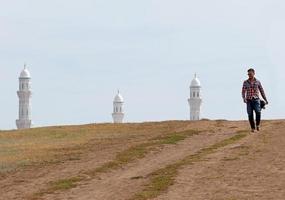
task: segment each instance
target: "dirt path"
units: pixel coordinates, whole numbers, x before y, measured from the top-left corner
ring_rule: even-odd
[[[170,187],[166,193],[155,199],[158,200],[202,200],[206,199],[221,200],[271,200],[285,200],[285,194],[285,126],[279,125],[275,126],[269,125],[259,134],[251,135],[236,144],[225,147],[223,150],[209,156],[207,161],[200,162],[180,170],[174,185]]]
[[[218,133],[204,133],[188,138],[181,142],[175,145],[168,145],[159,152],[153,152],[149,154],[144,158],[130,164],[119,170],[115,170],[109,173],[103,174],[97,179],[95,179],[83,183],[77,187],[70,190],[70,191],[47,195],[44,199],[52,200],[53,199],[75,199],[86,200],[95,199],[114,200],[112,199],[121,200],[128,199],[138,191],[142,189],[143,185],[148,181],[147,175],[156,170],[164,166],[182,159],[187,155],[192,154],[207,146],[211,145],[221,140],[231,136],[235,133],[234,131],[230,132],[224,132],[222,131]]]

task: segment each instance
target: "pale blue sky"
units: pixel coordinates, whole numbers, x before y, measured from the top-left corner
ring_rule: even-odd
[[[198,1],[188,0],[145,0],[141,1],[127,0],[84,0],[80,1],[62,0],[41,1],[37,0],[14,0],[8,1],[0,0],[0,91],[0,129],[15,129],[15,121],[18,116],[18,99],[16,93],[19,75],[25,61],[31,73],[33,85],[32,112],[34,124],[38,126],[65,124],[77,124],[99,122],[111,122],[112,101],[118,87],[125,98],[126,121],[131,122],[185,119],[189,119],[189,107],[187,101],[189,94],[189,85],[196,71],[203,86],[203,97],[202,118],[219,119],[246,119],[245,107],[240,96],[242,81],[247,78],[246,69],[253,66],[266,91],[270,104],[263,114],[265,118],[285,118],[285,96],[281,94],[285,89],[284,81],[285,77],[284,59],[285,41],[285,2],[280,0],[202,0]]]

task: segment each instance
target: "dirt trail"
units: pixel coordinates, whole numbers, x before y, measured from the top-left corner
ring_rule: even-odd
[[[225,147],[223,150],[209,156],[207,160],[184,168],[179,171],[179,175],[176,179],[175,184],[169,188],[167,192],[155,199],[158,200],[202,200],[206,199],[221,200],[237,199],[240,200],[285,200],[285,194],[285,126],[277,123],[277,126],[271,125],[267,126],[261,133],[251,135],[236,144]]]
[[[132,163],[119,170],[115,170],[110,173],[103,174],[97,179],[92,180],[88,182],[85,182],[77,187],[70,190],[70,191],[48,195],[44,199],[52,200],[53,199],[73,199],[88,200],[92,199],[105,200],[122,200],[130,198],[137,192],[142,189],[143,185],[147,182],[147,175],[163,166],[167,165],[182,159],[186,156],[194,153],[207,146],[211,145],[228,137],[230,137],[236,132],[224,132],[222,131],[218,133],[204,133],[188,138],[181,142],[175,145],[168,145],[159,152],[155,152],[148,154],[145,158],[141,159],[134,163]]]

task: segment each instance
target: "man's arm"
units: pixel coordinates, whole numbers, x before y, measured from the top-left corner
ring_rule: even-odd
[[[244,81],[242,88],[242,97],[245,103],[246,103],[245,92],[246,94],[246,86]]]
[[[268,105],[268,100],[267,99],[263,88],[261,82],[259,82],[258,87],[262,97],[266,102]]]

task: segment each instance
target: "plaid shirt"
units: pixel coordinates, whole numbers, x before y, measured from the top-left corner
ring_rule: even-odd
[[[242,98],[245,99],[259,98],[259,92],[264,100],[267,101],[267,99],[263,88],[260,81],[255,78],[254,79],[252,82],[249,79],[244,81],[242,89]]]

